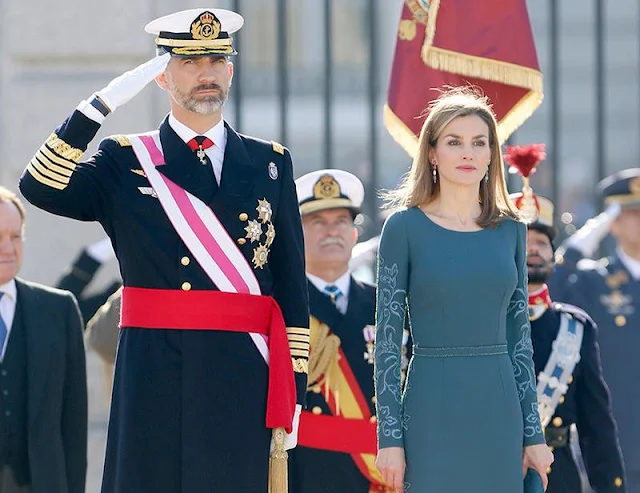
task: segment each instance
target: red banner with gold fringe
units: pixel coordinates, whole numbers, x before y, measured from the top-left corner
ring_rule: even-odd
[[[385,125],[392,136],[413,158],[423,120],[422,116],[429,102],[437,97],[443,86],[475,85],[490,99],[499,122],[499,138],[502,143],[532,114],[542,101],[543,85],[525,0],[404,0],[385,111]]]

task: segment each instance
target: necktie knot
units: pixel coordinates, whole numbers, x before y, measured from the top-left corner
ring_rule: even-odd
[[[332,303],[336,303],[341,296],[343,296],[343,294],[339,288],[335,285],[327,285],[324,289],[325,293],[330,296]]]
[[[196,136],[187,143],[191,150],[196,151],[202,149],[207,149],[213,146],[214,142],[210,139],[204,136]]]

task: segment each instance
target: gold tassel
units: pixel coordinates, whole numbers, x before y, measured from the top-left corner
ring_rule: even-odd
[[[269,459],[269,478],[268,493],[288,493],[288,454],[284,447],[285,433],[284,428],[275,428],[272,433],[274,448]]]

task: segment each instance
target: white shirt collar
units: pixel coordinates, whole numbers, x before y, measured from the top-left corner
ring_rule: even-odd
[[[195,137],[202,134],[199,134],[176,119],[172,112],[171,114],[170,112],[168,120],[169,124],[179,137],[186,143]],[[226,139],[224,121],[222,118],[215,126],[206,131],[203,135],[213,141],[216,147],[218,147],[224,150]]]
[[[15,279],[13,279],[6,283],[5,284],[0,286],[0,292],[1,292],[5,293],[3,297],[4,299],[4,296],[8,296],[15,303],[17,299],[17,290],[15,282]]]
[[[348,271],[344,274],[334,282],[330,283],[324,280],[317,276],[307,273],[307,277],[311,282],[319,291],[324,293],[325,287],[329,285],[336,285],[340,290],[345,298],[347,298],[349,293],[351,275],[351,271]]]
[[[624,252],[622,248],[618,246],[617,251],[618,256],[623,264],[631,274],[635,280],[640,280],[640,260],[633,258]]]

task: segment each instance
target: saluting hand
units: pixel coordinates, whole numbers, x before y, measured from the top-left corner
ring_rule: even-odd
[[[109,110],[112,112],[118,107],[126,103],[140,92],[153,80],[164,71],[170,59],[170,54],[166,53],[160,56],[157,56],[133,69],[128,71],[112,80],[106,87],[95,94],[107,105]]]
[[[540,475],[545,491],[546,491],[548,483],[547,470],[554,461],[554,455],[546,444],[536,444],[538,445],[525,446],[523,452],[523,479],[529,468],[533,469]]]
[[[386,484],[396,489],[398,493],[404,492],[404,478],[406,465],[405,458],[404,448],[400,447],[388,447],[379,449],[377,456],[376,464]]]

